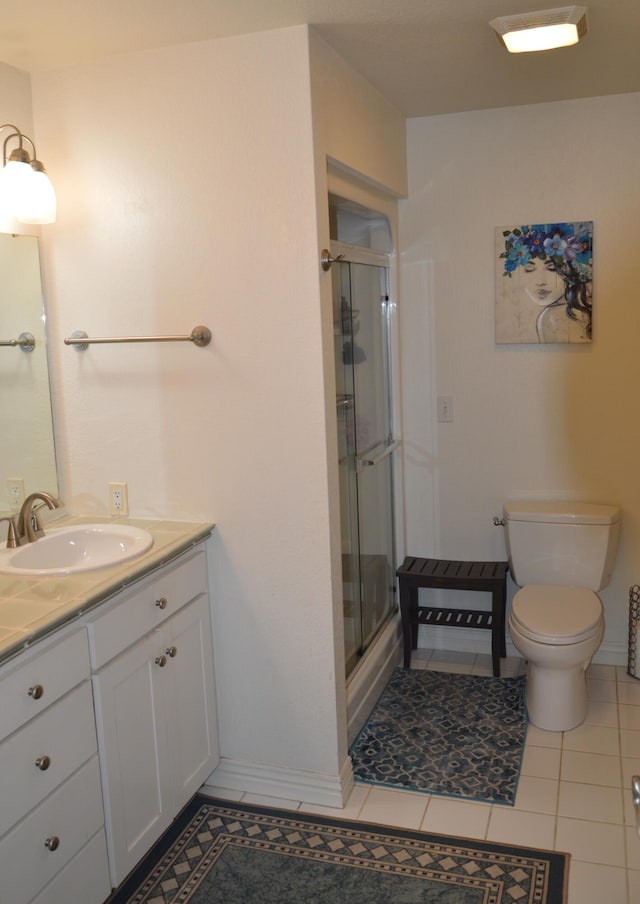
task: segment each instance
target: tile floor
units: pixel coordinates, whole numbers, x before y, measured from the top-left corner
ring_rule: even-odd
[[[640,681],[628,676],[621,666],[591,665],[587,674],[590,706],[586,722],[569,732],[546,732],[529,725],[521,775],[514,807],[468,802],[357,784],[345,808],[340,810],[215,789],[220,797],[402,827],[570,852],[569,904],[638,904],[640,900],[640,838],[635,827],[631,790],[631,775],[640,774]],[[490,656],[418,649],[413,656],[412,667],[491,675]],[[515,675],[524,669],[521,660],[503,659],[502,675]]]

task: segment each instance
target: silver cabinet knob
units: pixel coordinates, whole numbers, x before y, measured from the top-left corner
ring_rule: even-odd
[[[41,771],[45,771],[49,768],[51,764],[51,760],[48,755],[44,755],[37,758],[35,762],[35,766]]]
[[[177,650],[176,646],[172,645],[165,650],[165,652],[169,657],[173,658],[177,655]]]
[[[39,684],[36,684],[28,689],[28,695],[36,700],[40,699],[43,695],[44,691],[43,686]]]
[[[166,665],[167,661],[167,659],[165,655],[161,655],[155,658],[155,664],[162,668]]]
[[[159,609],[164,610],[167,606],[168,602],[166,598],[164,597],[159,598],[161,599],[156,600],[155,604]]]
[[[59,836],[52,836],[47,838],[44,843],[46,848],[51,851],[55,851],[59,847],[60,841]]]

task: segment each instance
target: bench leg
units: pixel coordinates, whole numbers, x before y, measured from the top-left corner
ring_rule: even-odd
[[[400,606],[403,641],[403,664],[404,668],[409,668],[411,661],[411,650],[417,648],[417,634],[418,630],[417,617],[417,590],[409,587],[406,582],[399,580],[399,587]]]
[[[499,621],[494,619],[492,626],[492,655],[493,677],[500,677],[500,644]]]
[[[501,615],[500,621],[501,643],[501,656],[506,657],[505,623],[506,611],[506,586],[503,584],[500,590],[500,599],[499,604]]]
[[[500,657],[506,656],[505,630],[505,617],[506,595],[504,584],[492,592],[492,657],[493,673],[494,677],[500,677]]]

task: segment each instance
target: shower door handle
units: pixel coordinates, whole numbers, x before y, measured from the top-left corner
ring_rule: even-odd
[[[380,454],[371,458],[356,457],[356,469],[360,470],[366,467],[372,467],[377,465],[399,448],[401,444],[401,440],[395,440],[387,446],[385,448]]]

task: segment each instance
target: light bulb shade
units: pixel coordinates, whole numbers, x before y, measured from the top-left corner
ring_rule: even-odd
[[[532,52],[552,49],[575,45],[579,39],[576,26],[568,24],[558,24],[560,25],[544,26],[508,33],[501,37],[510,53]]]
[[[26,224],[46,224],[55,222],[57,209],[57,204],[55,192],[52,183],[42,168],[35,168],[29,167],[30,171],[29,179],[22,185],[22,189],[15,205],[15,215],[20,222]]]
[[[572,6],[502,17],[492,20],[490,24],[507,50],[512,53],[543,51],[576,44],[588,31],[587,8],[579,6]]]
[[[16,209],[20,199],[28,187],[33,171],[29,163],[10,159],[0,172],[0,206],[5,215],[17,217]]]

